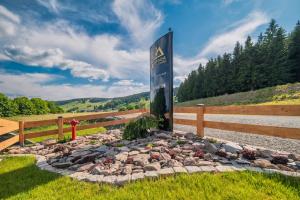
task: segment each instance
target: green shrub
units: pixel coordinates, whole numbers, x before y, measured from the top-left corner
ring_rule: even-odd
[[[132,140],[138,138],[143,138],[148,136],[150,128],[157,128],[158,126],[159,120],[154,117],[155,116],[148,115],[144,115],[139,118],[135,120],[128,123],[125,127],[125,129],[123,135],[123,139],[130,140]]]

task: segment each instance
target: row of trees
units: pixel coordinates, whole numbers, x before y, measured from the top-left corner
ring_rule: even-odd
[[[43,100],[39,98],[33,98],[29,99],[26,97],[19,97],[12,99],[8,98],[8,97],[1,93],[0,94],[0,116],[3,117],[8,117],[18,115],[25,115],[40,114],[55,113],[59,113],[63,112],[63,109],[58,106],[53,102]]]
[[[287,35],[285,30],[276,23],[275,20],[271,20],[269,25],[264,34],[260,34],[256,43],[254,43],[249,35],[243,47],[238,41],[235,46],[232,54],[226,53],[222,56],[209,60],[205,66],[200,64],[199,68],[189,74],[187,78],[179,87],[177,95],[179,102],[195,99],[233,93],[252,90],[287,83],[300,82],[300,22],[297,23],[293,31]]]

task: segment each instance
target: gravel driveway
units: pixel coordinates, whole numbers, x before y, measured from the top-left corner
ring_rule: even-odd
[[[227,131],[215,129],[205,128],[205,136],[212,137],[235,142],[257,146],[265,147],[266,148],[300,154],[300,140],[288,139],[281,138],[277,137],[267,136],[230,131]],[[210,121],[230,122],[234,123],[251,124],[267,125],[271,126],[288,127],[300,128],[300,117],[288,116],[274,116],[242,115],[233,115],[205,114],[205,120]],[[195,127],[175,124],[174,127],[175,130],[194,132],[196,131]],[[175,113],[173,118],[190,119],[194,119],[197,117],[193,114],[183,114]]]

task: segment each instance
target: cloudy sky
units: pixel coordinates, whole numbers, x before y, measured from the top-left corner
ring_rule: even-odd
[[[254,39],[265,28],[272,17],[289,32],[300,17],[299,11],[300,5],[300,0],[152,0],[87,0],[83,1],[67,0],[0,0],[0,91],[12,97],[18,96],[39,97],[51,100],[58,100],[82,97],[110,97],[123,96],[149,90],[149,48],[156,38],[166,33],[170,26],[174,32],[174,84],[178,85],[191,70],[196,69],[199,63],[205,63],[209,58],[222,53],[231,51],[236,41],[244,42],[245,38],[250,34]]]

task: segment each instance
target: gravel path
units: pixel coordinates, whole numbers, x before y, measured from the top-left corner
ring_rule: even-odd
[[[213,137],[221,139],[228,140],[239,143],[244,144],[254,145],[276,150],[283,151],[300,154],[300,140],[286,139],[277,137],[267,136],[237,132],[220,130],[215,129],[205,128],[205,136]],[[266,116],[261,116],[229,115],[213,115],[209,114],[205,115],[205,120],[212,121],[231,122],[249,124],[253,124],[268,125],[286,127],[291,127],[300,128],[300,117]],[[174,125],[174,130],[179,130],[192,132],[196,131],[195,127],[190,126],[178,125]],[[191,119],[195,119],[195,115],[191,114],[174,114],[174,118]]]

